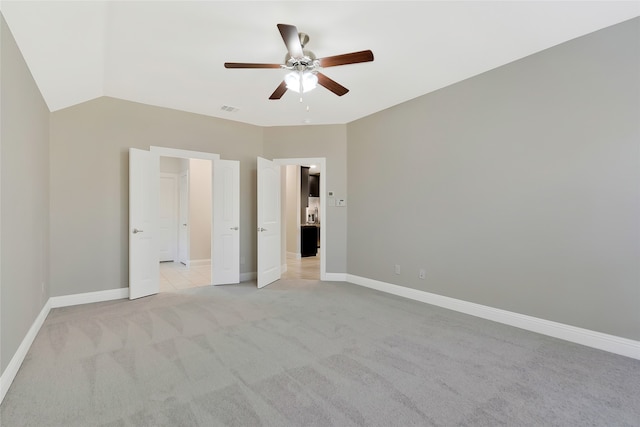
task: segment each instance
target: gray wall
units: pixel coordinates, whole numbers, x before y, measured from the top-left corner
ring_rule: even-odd
[[[0,228],[1,232],[0,269],[0,373],[4,371],[49,296],[48,247],[49,228],[48,223],[49,210],[48,167],[49,111],[31,75],[3,17],[0,17],[0,74],[0,103],[2,107],[0,117],[0,195],[1,199]]]
[[[348,271],[352,274],[633,339],[640,340],[640,170],[639,166],[640,120],[640,19],[634,19],[558,46],[363,119],[348,124]],[[427,270],[426,280],[418,280],[418,268]],[[394,264],[401,265],[401,275],[394,275]]]
[[[169,157],[160,156],[160,172],[173,173],[179,174],[180,173],[188,168],[187,166],[183,166],[183,159],[179,158]]]
[[[327,191],[334,191],[337,198],[347,198],[347,179],[346,125],[327,125],[325,126],[311,126],[277,127],[264,128],[264,157],[269,159],[282,158],[296,158],[325,157],[327,170],[326,181],[326,188],[321,188],[322,193],[326,200]],[[323,218],[321,227],[326,227],[326,242],[321,242],[321,246],[326,244],[327,257],[326,264],[327,273],[346,273],[346,245],[347,207],[326,207],[327,218]]]
[[[241,268],[241,272],[255,272],[256,222],[256,157],[262,153],[262,128],[250,125],[110,98],[100,98],[89,102],[51,113],[51,151],[50,160],[51,174],[51,294],[56,296],[128,287],[128,147],[147,149],[152,145],[198,151],[217,153],[224,159],[240,161],[241,220],[240,251],[246,262]]]
[[[189,221],[189,257],[190,261],[207,261],[211,259],[211,239],[212,199],[211,195],[212,181],[212,161],[201,159],[189,159]]]

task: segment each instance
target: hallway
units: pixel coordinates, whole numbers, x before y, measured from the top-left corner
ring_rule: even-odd
[[[320,280],[320,251],[316,256],[308,257],[303,257],[297,260],[295,256],[287,254],[287,271],[282,274],[281,279],[299,279]]]

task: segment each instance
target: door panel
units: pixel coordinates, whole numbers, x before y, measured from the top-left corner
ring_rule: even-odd
[[[178,261],[184,265],[188,265],[189,255],[189,227],[188,223],[189,213],[189,183],[188,172],[186,171],[179,176],[179,215],[178,250]]]
[[[215,160],[213,164],[212,182],[213,194],[213,223],[212,228],[213,232],[212,247],[213,260],[212,271],[212,283],[215,285],[240,283],[240,256],[239,233],[240,208],[239,161]]]
[[[159,259],[157,235],[158,222],[157,218],[159,206],[158,200],[159,190],[159,158],[156,154],[141,150],[131,148],[129,159],[129,276],[130,300],[157,293],[159,289]]]
[[[280,252],[281,238],[280,229],[281,225],[280,206],[280,166],[271,161],[258,157],[257,162],[258,166],[257,175],[258,181],[257,185],[258,191],[257,197],[258,211],[257,217],[258,223],[258,288],[261,288],[281,278]]]

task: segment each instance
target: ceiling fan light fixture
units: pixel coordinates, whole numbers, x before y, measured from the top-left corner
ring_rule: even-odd
[[[287,87],[287,89],[291,90],[299,94],[302,86],[302,92],[305,93],[314,89],[317,87],[318,79],[314,72],[303,72],[293,71],[285,75],[284,79]]]
[[[228,62],[224,63],[225,68],[263,69],[270,68],[282,68],[290,71],[269,98],[271,100],[280,100],[288,89],[299,94],[302,103],[302,94],[312,90],[319,84],[338,96],[344,96],[349,90],[319,71],[319,68],[332,67],[374,61],[372,50],[367,50],[326,57],[318,59],[312,51],[304,49],[310,37],[304,33],[300,33],[294,25],[278,24],[278,29],[287,49],[284,64],[260,63],[248,63]]]

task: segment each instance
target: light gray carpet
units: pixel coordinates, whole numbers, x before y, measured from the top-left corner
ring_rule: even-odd
[[[278,282],[258,291],[253,284],[201,288],[129,301],[123,300],[51,310],[0,409],[1,427],[24,426],[366,426],[498,426],[640,426],[640,361],[622,357],[348,284],[293,280]]]

